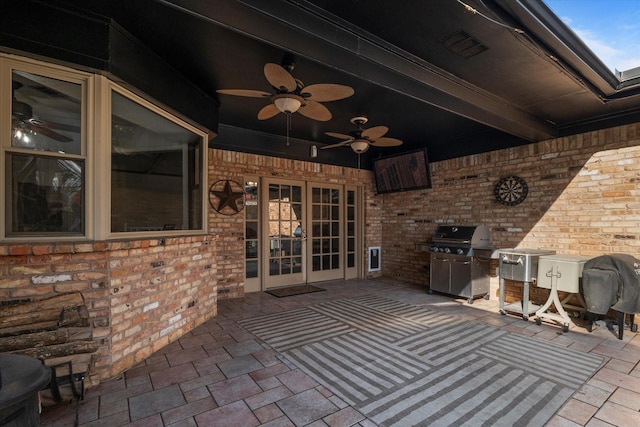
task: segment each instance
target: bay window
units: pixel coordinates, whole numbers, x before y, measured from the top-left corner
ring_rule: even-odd
[[[117,85],[105,77],[8,55],[0,54],[0,145],[0,163],[3,167],[0,197],[4,202],[0,215],[0,239],[65,240],[83,238],[101,239],[122,236],[125,232],[143,235],[204,233],[206,161],[206,133],[183,120]]]
[[[201,156],[203,140],[202,136],[137,103],[117,92],[111,91],[111,232],[144,232],[162,230],[192,230],[202,228],[202,213]]]

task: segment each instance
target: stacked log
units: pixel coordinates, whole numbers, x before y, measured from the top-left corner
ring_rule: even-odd
[[[47,366],[56,367],[53,371],[58,378],[67,378],[59,383],[67,386],[60,389],[64,400],[74,397],[70,386],[83,388],[82,378],[90,371],[94,353],[98,350],[99,342],[93,340],[93,333],[89,323],[88,311],[81,293],[73,292],[57,295],[49,298],[2,307],[0,311],[0,352],[25,355],[39,359]],[[54,403],[54,399],[43,392],[43,405]]]

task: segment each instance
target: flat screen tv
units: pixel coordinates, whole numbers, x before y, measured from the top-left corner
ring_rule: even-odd
[[[407,191],[427,188],[431,188],[431,179],[426,149],[423,149],[374,159],[373,168],[377,190],[377,194]]]

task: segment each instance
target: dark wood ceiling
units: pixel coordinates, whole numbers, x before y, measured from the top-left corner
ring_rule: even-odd
[[[219,100],[219,125],[211,146],[304,159],[311,143],[320,147],[338,142],[324,132],[348,133],[356,128],[349,122],[353,116],[366,116],[369,120],[365,127],[384,125],[390,129],[387,135],[405,141],[400,147],[371,148],[363,158],[365,168],[372,158],[426,147],[431,161],[453,158],[636,121],[640,121],[640,98],[637,80],[620,83],[540,0],[405,0],[401,2],[380,0],[135,0],[58,1],[101,15],[106,15],[207,94]],[[250,89],[272,92],[263,72],[264,63],[279,63],[291,55],[295,61],[294,76],[306,84],[335,83],[353,87],[356,94],[346,99],[325,103],[333,118],[325,122],[315,121],[296,113],[291,116],[290,145],[286,145],[287,122],[283,113],[268,120],[257,120],[257,113],[269,100],[216,94],[217,89]],[[319,152],[318,162],[353,165],[357,156],[347,146]]]

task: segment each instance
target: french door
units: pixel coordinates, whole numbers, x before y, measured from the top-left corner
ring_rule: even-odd
[[[307,191],[308,204],[310,208],[309,218],[310,232],[308,238],[307,264],[308,270],[307,281],[312,282],[342,278],[344,277],[344,235],[343,212],[344,207],[343,194],[343,186],[334,185],[309,183]]]
[[[266,198],[265,214],[263,232],[263,240],[265,244],[263,250],[263,276],[265,289],[305,282],[304,253],[306,249],[304,244],[306,237],[305,214],[306,216],[304,183],[292,181],[268,179],[264,183]]]
[[[264,178],[261,188],[262,220],[261,280],[263,289],[327,280],[357,277],[358,261],[358,241],[357,192],[356,188],[320,183],[314,183],[268,178]]]

